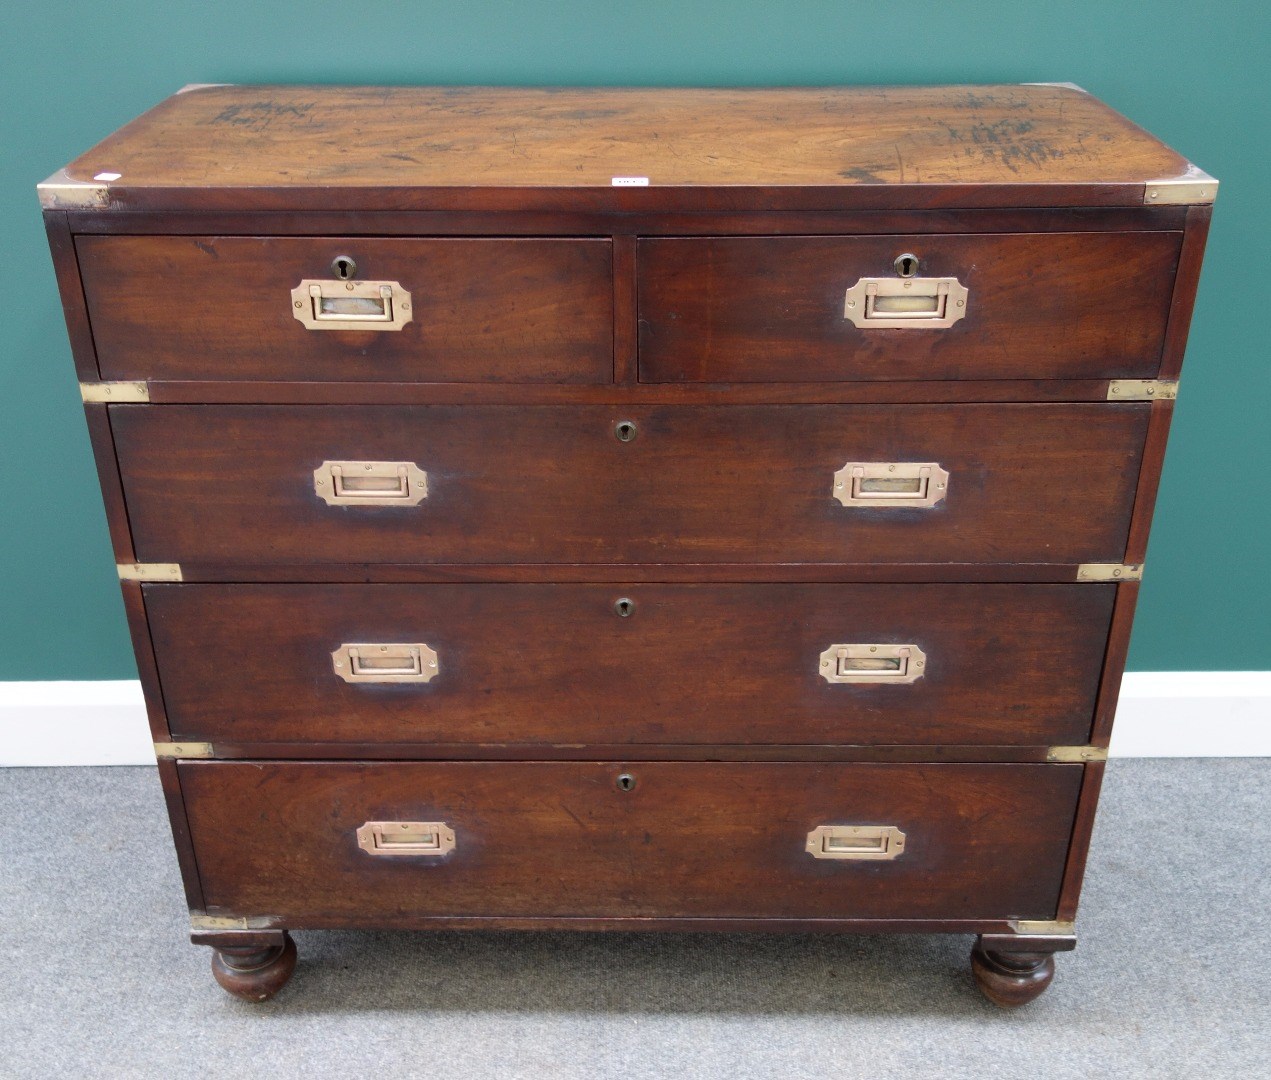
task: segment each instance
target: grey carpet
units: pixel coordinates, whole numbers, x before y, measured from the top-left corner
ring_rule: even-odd
[[[623,1078],[1020,1077],[1266,1077],[1271,1075],[1271,929],[1267,905],[1271,850],[1271,760],[1112,761],[1088,874],[1076,953],[1060,955],[1056,982],[1040,1000],[1009,1014],[984,1003],[969,982],[966,937],[436,933],[297,933],[301,967],[276,1000],[258,1007],[230,999],[210,979],[208,950],[191,946],[156,775],[149,769],[0,770],[0,1074],[4,1077],[236,1077]]]

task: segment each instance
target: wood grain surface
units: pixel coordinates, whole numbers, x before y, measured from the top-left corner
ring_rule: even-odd
[[[578,239],[427,239],[228,237],[80,236],[77,247],[99,365],[104,379],[196,379],[596,383],[612,379],[613,291],[609,241]],[[398,331],[312,330],[293,317],[291,291],[304,280],[334,281],[330,267],[337,255],[354,259],[358,280],[395,281],[412,295],[413,319]]]
[[[1158,370],[1182,233],[1125,233],[641,239],[638,250],[641,380],[645,381],[756,381],[1153,378]],[[969,290],[964,317],[948,328],[863,328],[844,318],[845,293],[863,278],[897,279],[893,261],[903,253],[917,256],[921,278],[954,278]]]
[[[1076,744],[1088,740],[1115,585],[504,585],[144,585],[170,728],[179,741],[498,743],[605,743]],[[426,684],[349,684],[334,674],[330,653],[343,643],[424,643],[438,653],[439,673]],[[835,643],[915,644],[927,654],[923,677],[907,685],[831,684],[820,676],[819,654]],[[626,617],[614,609],[619,598],[632,604]]]
[[[427,563],[606,562],[1108,562],[1121,560],[1150,405],[1017,405],[559,408],[553,407],[110,406],[137,558],[149,562]],[[847,508],[833,498],[833,474],[850,461],[937,461],[950,473],[948,497],[934,508]],[[314,493],[313,471],[325,460],[412,461],[428,473],[428,497],[415,507],[330,507]],[[626,419],[638,425],[634,441],[619,442],[614,427]]]
[[[924,765],[652,762],[382,763],[185,762],[179,765],[206,907],[212,913],[310,917],[355,916],[359,925],[409,915],[942,918],[1053,918],[1082,767],[1073,765]],[[894,825],[906,834],[905,852],[893,861],[816,860],[804,850],[808,831],[822,824]],[[444,857],[373,857],[357,847],[355,831],[364,821],[442,821],[455,830],[456,848]],[[623,772],[633,777],[633,790],[621,790],[616,781]]]
[[[600,189],[609,205],[647,206],[668,189],[731,190],[735,202],[776,209],[762,200],[779,189],[847,194],[895,190],[907,205],[960,205],[987,197],[1000,205],[1061,205],[1073,201],[1130,201],[1147,181],[1187,174],[1187,161],[1091,96],[1070,86],[1018,86],[758,88],[710,89],[238,86],[203,87],[171,97],[68,165],[67,176],[82,182],[112,171],[110,203],[123,208],[233,206],[282,209],[351,205],[409,208],[423,201],[470,204],[483,193],[505,192],[529,206],[541,192],[565,191],[575,206],[585,202],[579,189]],[[613,188],[614,177],[647,177],[648,189]],[[991,197],[976,193],[984,187],[1002,188]]]

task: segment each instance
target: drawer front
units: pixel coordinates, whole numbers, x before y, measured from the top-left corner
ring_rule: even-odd
[[[344,919],[373,926],[377,918],[424,916],[609,916],[829,918],[1053,918],[1082,774],[1081,766],[1012,764],[594,763],[357,763],[198,762],[178,766],[201,883],[209,912],[274,915],[300,922]],[[809,834],[822,826],[871,827],[904,833],[896,858],[818,858],[808,852]],[[358,830],[375,822],[438,826],[453,839],[453,848],[440,854],[423,828],[410,833],[424,850],[414,853],[372,853],[359,845]],[[619,787],[623,772],[633,779],[630,791]]]
[[[311,563],[928,562],[1112,562],[1122,558],[1150,406],[1101,404],[928,406],[548,407],[113,406],[111,416],[137,558],[149,562]],[[842,470],[853,463],[928,463],[949,476],[932,505],[888,504],[886,468],[864,505],[841,502],[854,483]],[[350,461],[380,462],[393,476],[415,468],[410,489],[419,501],[349,499],[333,505],[317,493],[315,469],[330,491],[333,467],[356,473]],[[626,443],[614,434],[624,419],[635,424]]]
[[[577,744],[1078,744],[1088,740],[1115,585],[852,584],[668,585],[145,585],[145,598],[168,718],[174,738],[199,741]]]
[[[823,381],[1154,377],[1158,369],[1181,238],[1179,233],[1039,234],[647,239],[639,242],[640,378],[649,382]],[[900,282],[894,262],[906,253],[918,257],[910,293],[938,292],[931,282],[945,279],[967,289],[963,308],[956,293],[935,304],[957,320],[938,328],[923,328],[924,312],[912,312],[906,327],[857,325],[847,315],[863,321],[864,297],[849,311],[847,292],[864,279]]]
[[[609,241],[590,239],[426,239],[80,236],[77,251],[101,373],[104,379],[136,379],[598,383],[612,379],[612,273]],[[357,281],[389,283],[405,291],[392,294],[382,314],[410,320],[395,330],[371,321],[365,329],[327,329],[331,322],[314,321],[312,307],[325,301],[338,316],[342,291],[349,290],[374,319],[383,303],[333,276],[333,259],[352,258]],[[311,281],[325,297],[316,299],[307,292]]]

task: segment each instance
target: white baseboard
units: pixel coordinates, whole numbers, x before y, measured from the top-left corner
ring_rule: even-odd
[[[1111,748],[1112,756],[1135,757],[1271,756],[1271,671],[1244,672],[1134,672],[1126,673]],[[45,681],[41,682],[0,682],[0,766],[132,765],[153,764],[154,756],[139,681]]]

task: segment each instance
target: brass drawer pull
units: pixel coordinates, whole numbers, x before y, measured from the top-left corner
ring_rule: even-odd
[[[343,644],[331,654],[334,673],[348,683],[427,683],[439,673],[437,653],[426,644],[361,643],[357,644]]]
[[[836,826],[818,826],[808,834],[806,849],[815,859],[894,860],[904,853],[905,834],[894,826]]]
[[[820,674],[831,683],[909,684],[925,674],[926,654],[914,644],[834,644],[820,654]]]
[[[946,497],[950,474],[936,462],[849,462],[834,474],[833,495],[842,505],[852,507],[897,507],[926,508],[935,506]]]
[[[956,278],[911,278],[862,278],[845,293],[844,317],[860,329],[930,329],[950,327],[966,315],[969,292]]]
[[[293,315],[308,330],[401,330],[412,318],[410,293],[395,281],[349,281],[304,279],[291,293]]]
[[[368,821],[356,830],[357,841],[360,848],[370,854],[377,856],[444,856],[456,847],[455,835],[452,829],[442,822]]]
[[[359,506],[415,506],[428,496],[427,474],[412,462],[356,461],[324,461],[314,472],[314,489],[316,494],[330,505]]]

